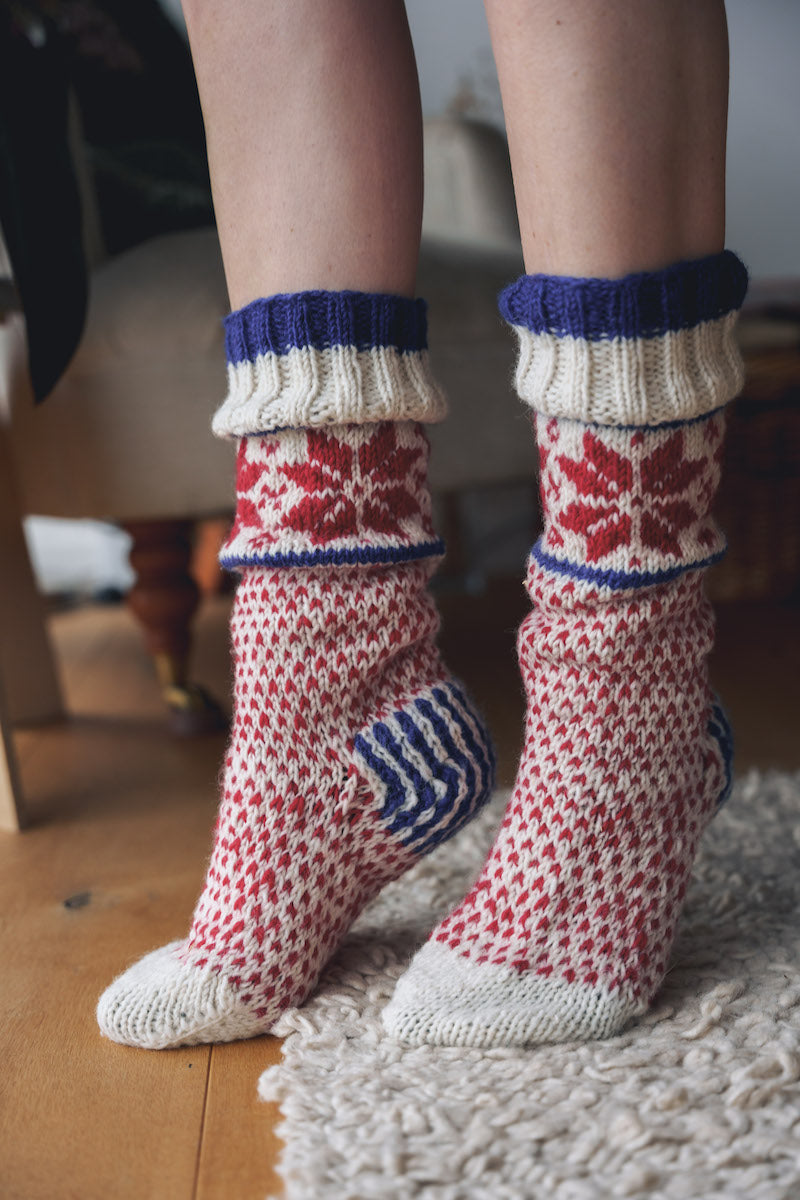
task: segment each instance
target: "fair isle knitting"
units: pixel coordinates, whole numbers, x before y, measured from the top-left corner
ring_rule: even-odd
[[[523,276],[501,294],[501,310],[520,338],[516,380],[518,394],[539,413],[606,425],[653,426],[690,419],[723,406],[741,390],[744,370],[732,331],[747,288],[747,270],[734,254],[726,252],[703,259],[680,263],[660,272],[635,274],[616,280]]]
[[[384,1016],[389,1030],[405,1042],[487,1046],[611,1036],[646,1009],[662,982],[700,835],[731,787],[730,739],[726,721],[709,692],[704,668],[712,637],[712,615],[700,596],[701,578],[692,573],[634,599],[576,595],[571,584],[555,589],[532,560],[527,583],[536,607],[521,627],[517,646],[528,702],[524,752],[506,817],[480,877],[463,901],[439,925],[400,981]]]
[[[377,294],[313,291],[258,300],[233,314],[226,320],[226,351],[228,359],[228,396],[213,419],[212,430],[219,437],[240,437],[283,429],[395,421],[437,422],[447,414],[444,396],[432,373],[427,352],[426,307],[424,301]]]
[[[577,581],[618,590],[641,588],[668,581],[685,572],[712,565],[724,555],[725,541],[709,512],[709,499],[718,488],[724,435],[724,414],[720,410],[703,419],[649,429],[622,429],[536,415],[535,424],[540,456],[540,493],[546,516],[544,533],[531,552],[539,566]]]
[[[429,447],[423,427],[413,422],[382,422],[368,426],[336,425],[321,429],[285,430],[268,436],[244,438],[239,444],[237,471],[237,510],[233,528],[219,559],[227,569],[255,566],[365,565],[441,557],[445,544],[434,534],[427,478]]]
[[[423,856],[454,835],[476,815],[475,798],[489,799],[494,775],[493,751],[485,733],[462,689],[451,679],[415,698],[413,703],[390,713],[362,731],[353,740],[354,757],[362,776],[369,782],[374,795],[382,798],[380,817],[388,829],[418,856]]]
[[[401,979],[384,1016],[388,1029],[406,1042],[490,1046],[611,1036],[646,1009],[663,980],[697,845],[706,825],[731,788],[731,730],[709,688],[707,660],[713,641],[713,614],[703,594],[703,569],[720,555],[723,543],[709,513],[719,476],[725,365],[709,363],[710,376],[722,389],[702,416],[708,397],[703,391],[684,421],[654,428],[611,427],[575,421],[572,393],[561,398],[567,418],[537,414],[544,530],[530,557],[527,584],[534,608],[519,630],[518,653],[528,702],[524,751],[506,817],[482,873],[463,902],[440,923]],[[583,281],[533,278],[527,294],[545,296],[587,334],[578,356],[591,367],[609,341],[627,339],[632,360],[639,352],[629,333],[648,311],[647,295],[673,298],[675,281],[681,281],[680,299],[669,311],[678,353],[716,306],[706,303],[740,273],[727,255],[704,261],[703,270],[672,268],[659,281],[647,276],[639,294],[629,280],[597,282],[606,304],[602,320],[579,299],[594,291]],[[647,414],[657,419],[672,408],[671,381],[657,371],[647,390]]]
[[[302,1004],[355,917],[376,893],[476,815],[491,794],[495,762],[489,738],[458,685],[449,678],[433,644],[439,621],[426,587],[431,567],[426,562],[397,567],[246,569],[237,591],[232,625],[235,671],[235,716],[211,861],[187,939],[152,952],[117,979],[99,1000],[98,1018],[102,1033],[116,1041],[154,1049],[243,1038],[266,1032],[285,1008]]]
[[[443,547],[433,532],[426,478],[428,443],[418,423],[371,420],[369,425],[343,424],[262,434],[245,427],[238,460],[236,519],[221,560],[241,573],[231,625],[235,674],[234,717],[211,860],[187,939],[153,951],[118,978],[101,997],[97,1015],[103,1034],[120,1042],[154,1049],[248,1037],[267,1031],[285,1008],[303,1003],[353,919],[379,890],[471,820],[492,793],[494,760],[489,737],[459,685],[449,676],[435,646],[439,620],[427,586]],[[329,343],[352,345],[383,371],[382,348],[412,358],[424,336],[424,309],[407,300],[346,295],[261,301],[228,321],[231,353],[258,356],[267,336],[277,348],[304,338],[308,364],[323,377]],[[393,399],[391,373],[384,372],[386,411],[407,408],[405,392]],[[439,392],[420,389],[421,408],[433,409]],[[277,396],[283,420],[293,401]]]

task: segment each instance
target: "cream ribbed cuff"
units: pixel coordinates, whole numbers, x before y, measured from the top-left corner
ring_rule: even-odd
[[[304,428],[340,424],[362,424],[387,420],[431,423],[443,420],[446,414],[445,394],[434,378],[427,350],[404,351],[388,345],[367,349],[339,345],[321,349],[308,346],[293,348],[285,353],[266,352],[228,367],[228,395],[211,423],[216,436],[233,438],[271,432],[284,428]]]
[[[693,327],[649,337],[594,340],[533,332],[521,325],[513,325],[520,341],[515,383],[520,397],[538,412],[551,416],[613,426],[648,426],[691,419],[720,408],[738,394],[744,382],[743,362],[734,334],[736,311]]]

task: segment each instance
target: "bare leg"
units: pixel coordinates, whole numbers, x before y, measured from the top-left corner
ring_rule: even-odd
[[[117,1041],[152,1048],[243,1038],[267,1031],[285,1008],[303,1001],[358,912],[379,889],[469,820],[492,792],[492,755],[479,720],[434,647],[439,620],[426,585],[443,548],[432,529],[426,475],[428,444],[418,423],[440,416],[443,398],[427,362],[424,302],[413,299],[421,210],[420,112],[414,65],[402,3],[397,0],[246,0],[214,6],[189,0],[189,23],[207,126],[215,199],[233,312],[226,321],[229,393],[213,422],[216,433],[239,438],[236,520],[220,559],[241,574],[233,609],[234,712],[212,857],[187,938],[148,954],[106,989],[97,1009],[102,1032]]]
[[[728,69],[726,21],[723,0],[617,0],[613,3],[581,0],[485,0],[503,97],[527,271],[576,276],[617,277],[633,271],[658,269],[678,260],[696,258],[722,250],[724,231],[724,180]]]
[[[733,254],[723,253],[723,180],[727,69],[724,8],[718,0],[486,0],[505,105],[527,274],[503,292],[500,306],[520,337],[517,388],[536,413],[544,529],[530,556],[527,585],[534,606],[518,633],[519,659],[528,699],[525,746],[506,817],[481,875],[463,902],[438,925],[398,985],[384,1018],[390,1030],[409,1042],[489,1046],[612,1036],[647,1008],[662,983],[698,840],[730,782],[730,734],[707,683],[714,621],[702,590],[704,573],[725,545],[708,512],[718,481],[724,405],[741,386],[741,362],[731,332],[746,285],[746,270]]]
[[[236,309],[261,296],[315,289],[381,292],[412,296],[414,292],[422,209],[421,113],[415,63],[402,0],[238,0],[234,5],[185,0],[184,6],[205,120],[216,215],[232,307]]]

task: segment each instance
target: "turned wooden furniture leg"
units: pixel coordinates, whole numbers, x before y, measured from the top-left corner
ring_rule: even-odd
[[[190,573],[192,521],[184,520],[127,522],[124,527],[132,539],[130,561],[137,580],[128,595],[128,605],[142,626],[147,647],[153,657],[158,677],[169,712],[172,731],[184,735],[200,734],[223,728],[227,723],[216,703],[202,688],[189,682],[187,672],[191,638],[191,622],[199,603],[199,590]]]
[[[202,595],[218,595],[229,589],[233,578],[219,563],[219,553],[230,531],[231,523],[230,517],[204,519],[196,524],[194,535],[192,570]]]

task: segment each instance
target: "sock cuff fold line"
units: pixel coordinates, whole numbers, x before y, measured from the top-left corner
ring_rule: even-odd
[[[512,323],[520,343],[515,382],[519,396],[540,414],[602,425],[650,427],[693,419],[720,408],[736,396],[744,384],[744,368],[733,330],[747,285],[747,272],[737,257],[728,251],[707,259],[678,264],[663,271],[610,280],[525,276],[500,294],[501,311]]]
[[[433,375],[427,351],[426,302],[402,297],[345,292],[309,292],[257,301],[227,318],[228,393],[212,422],[212,431],[221,438],[237,438],[289,428],[312,428],[337,424],[368,424],[386,420],[434,423],[446,417],[446,396]]]

